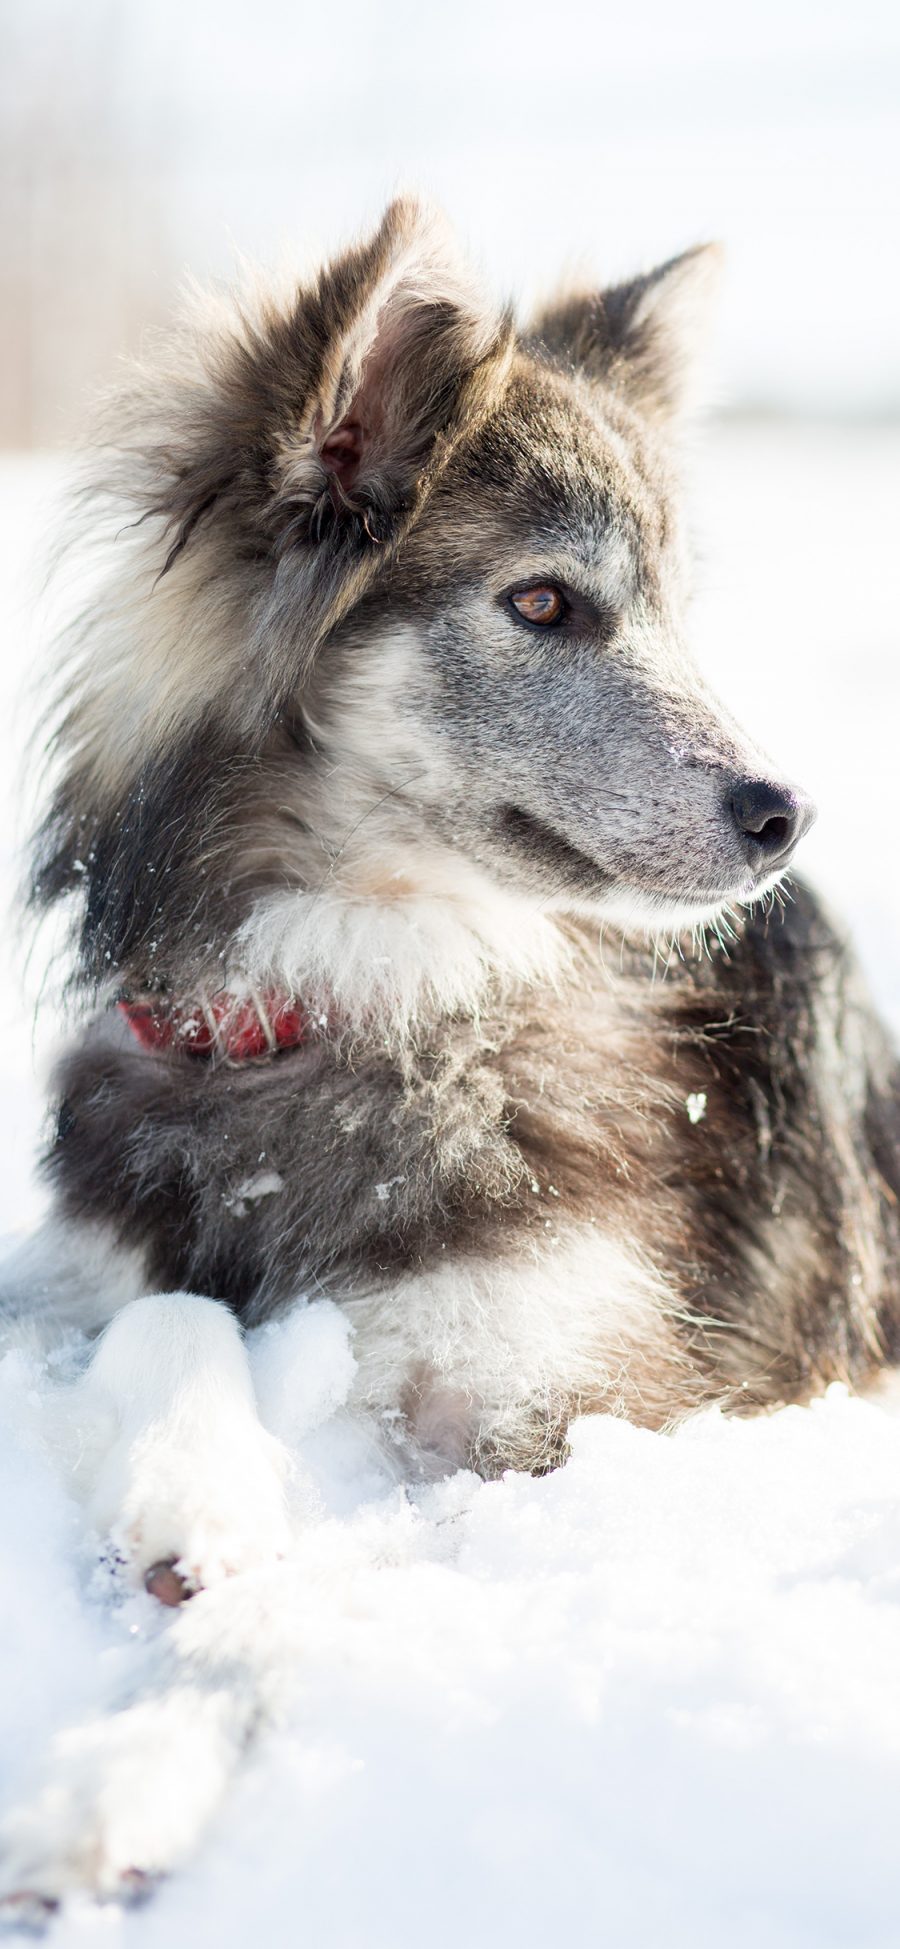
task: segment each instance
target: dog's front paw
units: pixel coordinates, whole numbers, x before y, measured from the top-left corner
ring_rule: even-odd
[[[109,1434],[91,1468],[87,1510],[93,1527],[106,1539],[132,1582],[142,1583],[164,1603],[175,1604],[196,1590],[285,1555],[290,1541],[285,1497],[288,1454],[259,1422],[243,1345],[235,1319],[216,1303],[187,1294],[135,1301],[115,1319],[99,1347],[82,1388],[81,1407],[107,1418]]]
[[[267,1564],[287,1553],[290,1537],[285,1498],[286,1453],[254,1420],[229,1424],[227,1443],[199,1425],[194,1439],[177,1439],[165,1424],[153,1427],[136,1440],[123,1439],[106,1458],[88,1508],[94,1528],[109,1539],[132,1582],[141,1582],[164,1603],[171,1604],[226,1577]]]

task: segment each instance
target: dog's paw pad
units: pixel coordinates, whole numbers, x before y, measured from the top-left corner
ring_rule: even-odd
[[[144,1589],[164,1606],[174,1608],[189,1600],[196,1592],[198,1586],[190,1581],[178,1568],[175,1559],[165,1559],[152,1564],[144,1574]]]
[[[193,1452],[172,1444],[136,1445],[128,1452],[120,1478],[118,1509],[106,1507],[98,1513],[108,1521],[109,1547],[125,1562],[125,1582],[144,1588],[166,1607],[178,1607],[193,1594],[248,1570],[266,1567],[289,1552],[292,1537],[284,1487],[287,1462],[270,1438],[254,1425],[251,1440],[245,1439],[236,1456],[209,1442]]]
[[[164,1874],[132,1867],[122,1872],[116,1897],[121,1903],[131,1908],[141,1907],[152,1899],[165,1878]]]
[[[43,1895],[33,1890],[25,1889],[14,1891],[0,1899],[0,1934],[35,1937],[43,1935],[59,1909],[59,1902],[56,1898]]]

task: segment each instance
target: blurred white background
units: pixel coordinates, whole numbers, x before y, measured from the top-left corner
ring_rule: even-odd
[[[417,1],[185,0],[5,0],[1,30],[0,444],[47,444],[66,436],[86,383],[108,377],[115,356],[167,310],[184,271],[227,273],[236,248],[268,259],[284,248],[324,249],[371,217],[396,186],[423,185],[444,202],[501,292],[535,293],[569,264],[614,276],[713,235],[727,241],[731,265],[720,335],[719,393],[731,407],[896,415],[900,409],[900,284],[896,251],[900,10],[888,0],[758,0],[751,10],[704,0],[618,0],[522,0],[515,8],[493,0]]]

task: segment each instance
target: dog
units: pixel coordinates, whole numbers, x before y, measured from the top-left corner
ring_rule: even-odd
[[[56,1070],[51,1220],[5,1269],[7,1312],[51,1336],[61,1319],[101,1338],[75,1390],[105,1431],[87,1468],[89,1514],[137,1581],[168,1605],[289,1549],[282,1454],[258,1419],[242,1332],[287,1311],[300,1294],[336,1301],[353,1329],[354,1401],[410,1472],[545,1470],[563,1460],[571,1417],[600,1411],[664,1430],[709,1402],[741,1413],[805,1399],[837,1377],[858,1388],[896,1357],[900,1292],[900,1095],[897,1065],[842,937],[801,882],[779,891],[814,808],[744,737],[694,670],[685,636],[690,567],[679,503],[678,450],[718,260],[705,246],[615,288],[563,296],[523,327],[488,303],[434,214],[401,199],[375,232],[298,287],[206,301],[108,403],[73,532],[99,544],[90,597],[66,645],[53,742],[53,792],[35,844],[32,901],[68,912],[78,1027]]]

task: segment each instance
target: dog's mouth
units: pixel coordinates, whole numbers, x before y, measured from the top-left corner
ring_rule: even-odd
[[[519,807],[507,805],[500,813],[499,826],[502,837],[528,856],[529,861],[559,880],[560,890],[596,898],[616,886],[616,878],[556,830]]]
[[[661,927],[683,928],[710,921],[730,905],[747,906],[764,897],[783,875],[781,870],[766,874],[745,871],[724,887],[700,887],[676,890],[646,886],[608,871],[555,828],[518,806],[505,806],[498,815],[498,831],[503,840],[540,872],[543,885],[552,878],[560,896],[599,905],[611,921],[655,930]]]

